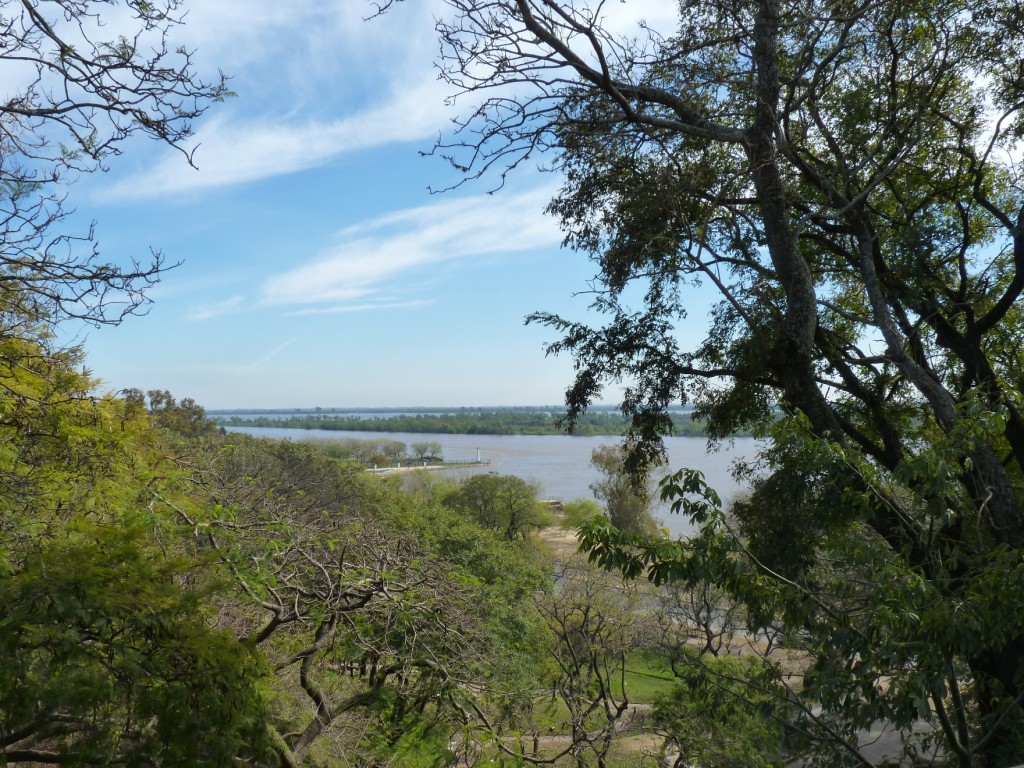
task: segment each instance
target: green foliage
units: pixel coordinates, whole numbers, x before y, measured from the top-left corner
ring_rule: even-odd
[[[1001,0],[802,2],[682,0],[664,27],[637,26],[638,39],[618,39],[596,6],[567,2],[453,2],[439,18],[442,77],[481,96],[441,153],[470,175],[504,163],[514,168],[542,147],[553,149],[565,183],[548,209],[561,221],[566,244],[591,254],[595,268],[591,321],[578,323],[547,312],[530,316],[557,334],[547,351],[573,355],[575,376],[565,394],[569,421],[576,419],[609,387],[621,388],[635,467],[662,455],[661,437],[672,433],[671,406],[692,402],[715,438],[746,426],[768,436],[771,447],[755,476],[751,496],[728,518],[693,475],[673,478],[666,490],[703,530],[689,542],[659,541],[597,522],[588,522],[583,538],[597,561],[663,582],[715,584],[746,605],[754,633],[781,632],[813,658],[804,690],[805,715],[821,704],[827,724],[804,716],[811,758],[823,765],[857,761],[854,732],[874,719],[892,723],[906,735],[912,718],[927,721],[958,768],[999,768],[1024,762],[1024,636],[1017,568],[1024,548],[1024,313],[1024,194],[1019,157],[1005,151],[1024,136],[1024,87],[1020,67],[1021,7]],[[683,332],[697,282],[718,292],[703,341]],[[776,402],[789,422],[772,429]]]
[[[436,766],[449,764],[454,756],[448,745],[448,729],[439,729],[431,718],[421,713],[406,714],[400,721],[392,723],[387,733],[378,731],[365,740],[364,744],[368,753],[388,765],[398,768],[432,768]]]
[[[993,426],[990,417],[982,416],[977,428],[938,440],[889,474],[850,451],[809,435],[801,420],[779,426],[767,461],[779,456],[781,471],[767,472],[731,523],[697,472],[678,473],[666,481],[663,493],[701,526],[699,534],[684,542],[667,542],[627,534],[597,521],[584,528],[583,543],[597,562],[630,575],[646,574],[655,583],[714,584],[746,607],[752,635],[782,627],[805,656],[806,669],[798,698],[804,706],[811,702],[828,716],[827,725],[804,709],[794,710],[793,722],[801,735],[793,748],[808,751],[824,762],[849,758],[839,736],[848,741],[859,730],[883,720],[918,750],[932,749],[941,727],[960,727],[965,735],[982,726],[977,709],[966,703],[977,681],[971,671],[972,660],[992,654],[1014,668],[1020,660],[1002,657],[1000,649],[1019,635],[1024,613],[1018,598],[1024,585],[1024,568],[1019,552],[1006,546],[984,547],[984,541],[955,550],[939,545],[941,527],[950,520],[950,492],[958,469],[945,458],[962,450],[959,440],[975,440]],[[928,554],[927,570],[912,567],[869,525],[880,505],[898,504],[906,526],[913,526],[921,538],[914,543]],[[1003,698],[1003,728],[1012,734],[1021,726],[1014,704]],[[797,527],[808,540],[793,539],[791,557],[776,550]],[[911,729],[922,721],[934,723],[935,732],[927,737],[911,736]],[[778,479],[792,470],[796,476],[780,499]],[[964,520],[965,538],[979,536],[979,521]],[[770,689],[765,680],[740,677],[753,691]],[[776,690],[780,705],[793,700],[793,691]],[[877,492],[863,494],[865,482]]]
[[[187,560],[164,558],[141,529],[84,523],[72,526],[66,535],[43,540],[23,555],[23,564],[0,579],[0,596],[5,612],[0,622],[0,654],[5,660],[0,673],[0,729],[9,762],[50,762],[50,755],[69,765],[160,764],[187,766],[232,765],[240,757],[259,760],[267,756],[266,705],[256,685],[264,671],[259,660],[229,634],[209,628],[202,594],[179,586],[196,566]]]
[[[384,512],[388,523],[398,531],[408,532],[438,557],[490,585],[501,585],[504,592],[503,598],[513,604],[544,586],[547,580],[546,568],[529,550],[507,538],[502,530],[480,524],[471,513],[464,512],[457,506],[447,505],[437,501],[426,502],[405,496],[393,496]],[[456,485],[444,492],[446,499],[461,491],[461,487]]]
[[[230,765],[239,756],[259,762],[268,755],[265,731],[267,708],[258,686],[266,671],[260,660],[230,634],[211,628],[209,607],[215,585],[206,560],[185,555],[173,522],[152,503],[175,471],[139,401],[90,397],[91,380],[78,371],[81,361],[77,350],[53,351],[43,330],[28,326],[0,338],[0,406],[3,449],[0,453],[0,597],[5,607],[0,623],[0,739],[7,763]]]
[[[675,765],[697,763],[708,768],[780,768],[784,763],[783,748],[785,711],[780,711],[777,699],[770,691],[776,685],[775,673],[756,657],[698,657],[694,653],[688,663],[676,668],[679,678],[671,692],[655,701],[653,716],[656,726],[666,737],[665,752],[678,755]]]
[[[482,526],[499,532],[509,541],[525,539],[534,531],[550,523],[550,519],[537,501],[537,488],[516,476],[487,473],[473,476],[460,483],[459,488],[445,499],[446,504],[468,515]]]
[[[598,503],[591,499],[578,499],[563,504],[563,514],[559,524],[562,528],[575,529],[594,519],[604,517],[604,511]]]
[[[626,470],[627,450],[620,446],[600,446],[592,452],[591,464],[601,475],[590,487],[597,499],[604,502],[607,515],[612,525],[619,529],[629,533],[652,535],[657,532],[657,526],[650,513],[651,490],[651,479],[649,474],[637,475]]]
[[[399,755],[411,766],[440,758],[472,699],[505,717],[513,717],[533,679],[539,626],[523,600],[546,583],[543,569],[527,548],[437,502],[429,480],[407,493],[399,487],[403,478],[388,480],[331,458],[306,443],[262,441],[239,433],[192,443],[194,473],[178,491],[194,505],[181,521],[201,535],[196,544],[218,558],[233,589],[220,597],[220,621],[231,624],[243,643],[263,655],[275,671],[272,687],[276,752],[289,765],[320,759],[372,760],[374,755]]]
[[[185,438],[195,438],[213,435],[218,429],[215,424],[206,417],[205,409],[189,397],[178,402],[168,390],[150,390],[146,396],[149,402],[148,409],[154,425]],[[143,396],[138,390],[127,390],[124,394],[125,400],[131,403],[143,403]]]

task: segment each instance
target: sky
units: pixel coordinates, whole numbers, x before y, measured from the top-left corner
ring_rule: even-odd
[[[494,176],[439,194],[430,193],[459,179],[440,158],[423,156],[465,104],[450,105],[434,64],[437,47],[432,18],[442,10],[435,0],[402,3],[385,17],[366,22],[371,6],[363,1],[190,0],[187,20],[174,41],[193,49],[200,74],[228,73],[235,96],[213,107],[194,125],[195,169],[176,152],[151,141],[132,140],[104,172],[81,177],[68,192],[80,221],[94,221],[104,259],[124,263],[158,249],[175,267],[148,293],[153,302],[145,316],[128,318],[121,326],[65,330],[84,347],[87,365],[105,391],[162,388],[211,408],[438,406],[560,403],[572,378],[572,359],[545,357],[543,346],[556,338],[552,329],[523,325],[528,312],[548,310],[576,319],[587,318],[587,282],[595,270],[585,255],[563,249],[557,222],[542,212],[560,180],[532,165],[520,167],[496,193]],[[642,0],[613,8],[622,24],[665,12],[672,2]]]

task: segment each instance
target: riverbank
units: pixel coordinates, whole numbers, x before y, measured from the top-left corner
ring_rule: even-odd
[[[379,476],[386,476],[394,474],[402,474],[417,471],[443,471],[465,469],[481,468],[490,466],[491,461],[469,461],[465,462],[435,463],[422,462],[424,463],[410,462],[404,466],[400,465],[393,467],[373,467],[366,470]]]

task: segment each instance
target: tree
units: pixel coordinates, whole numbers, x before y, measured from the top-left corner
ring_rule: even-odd
[[[537,489],[519,477],[490,473],[473,476],[462,483],[458,489],[445,499],[445,503],[469,515],[482,526],[498,531],[508,540],[525,539],[533,529],[543,527],[547,519],[537,500]]]
[[[601,560],[660,578],[696,579],[715,576],[750,601],[755,623],[781,617],[817,654],[815,683],[826,717],[817,719],[841,750],[853,725],[874,715],[908,727],[915,716],[934,722],[958,765],[999,767],[1024,762],[1024,610],[1017,589],[1024,538],[1024,428],[1020,298],[1024,287],[1024,169],[1013,151],[1023,132],[1024,82],[1019,67],[1024,17],[1018,3],[970,2],[683,0],[671,29],[638,26],[634,37],[615,36],[604,5],[547,0],[451,0],[439,23],[442,77],[475,99],[474,108],[438,150],[473,176],[496,166],[503,173],[544,149],[566,182],[549,209],[560,219],[569,245],[591,253],[597,265],[595,308],[607,321],[597,328],[542,312],[531,318],[560,332],[548,352],[573,354],[578,372],[566,396],[572,420],[612,381],[626,382],[622,410],[631,417],[632,467],[642,469],[660,454],[660,438],[672,430],[667,405],[691,400],[715,437],[745,425],[766,430],[776,403],[786,415],[745,513],[730,527],[715,504],[682,504],[701,484],[681,475],[667,488],[708,535],[680,551],[595,525],[587,539]],[[695,281],[721,295],[703,342],[685,346],[677,331]],[[796,541],[792,563],[769,542]],[[714,550],[729,568],[706,558]],[[768,551],[782,571],[759,557]]]
[[[730,653],[730,646],[736,635],[741,633],[745,625],[742,607],[721,588],[705,580],[689,586],[675,581],[660,584],[657,601],[658,644],[675,671],[677,664],[689,657],[691,651],[695,648],[703,655],[717,656]]]
[[[206,558],[181,551],[166,517],[153,508],[175,467],[157,447],[153,430],[139,402],[89,396],[94,383],[82,372],[78,351],[54,351],[29,331],[39,326],[26,322],[18,334],[0,335],[0,443],[0,599],[5,607],[0,622],[0,753],[5,764],[147,765],[230,765],[238,758],[259,762],[270,753],[265,735],[268,711],[259,683],[265,672],[259,656],[210,623],[208,609],[217,589]]]
[[[0,110],[0,305],[35,320],[74,317],[96,323],[117,322],[146,302],[143,290],[157,280],[165,263],[157,251],[148,262],[118,266],[101,259],[91,230],[75,234],[58,231],[67,214],[62,187],[81,173],[102,169],[106,160],[120,153],[123,142],[135,134],[147,135],[180,149],[190,162],[191,158],[183,143],[191,134],[191,120],[201,115],[210,103],[229,94],[223,74],[208,83],[194,73],[190,51],[173,45],[171,35],[184,16],[180,0],[149,2],[126,1],[133,24],[117,37],[108,37],[103,18],[109,3],[80,0],[3,0],[0,4],[0,27],[3,37],[0,58],[8,83]]]
[[[593,499],[580,499],[563,503],[563,510],[559,525],[564,528],[579,528],[583,523],[592,518],[605,517],[605,510]]]
[[[624,680],[627,655],[635,650],[644,634],[645,615],[641,608],[642,596],[635,583],[626,583],[595,568],[580,557],[556,568],[557,589],[537,597],[538,609],[550,632],[550,654],[555,663],[553,691],[564,704],[568,714],[567,733],[572,737],[560,755],[571,755],[578,767],[587,766],[586,755],[592,754],[596,765],[603,768],[608,764],[608,754],[617,730],[629,715],[629,699]],[[554,758],[550,757],[543,762],[553,762]]]
[[[208,436],[218,431],[216,425],[206,417],[205,409],[191,398],[183,398],[179,403],[168,390],[150,390],[147,394],[149,404],[148,411],[155,426],[170,430],[183,437],[195,437]],[[130,389],[123,392],[125,399],[131,403],[144,404],[145,400],[140,390]]]
[[[400,441],[390,440],[381,440],[381,452],[390,460],[395,461],[399,460],[406,455],[407,448],[406,444]]]
[[[197,551],[215,555],[234,589],[218,601],[218,624],[234,633],[239,646],[261,654],[270,670],[274,719],[270,729],[279,765],[300,766],[324,754],[363,765],[400,755],[411,763],[436,764],[450,760],[449,739],[495,691],[507,695],[518,659],[528,654],[530,621],[519,615],[519,606],[543,579],[518,547],[444,509],[433,509],[354,466],[336,462],[305,443],[273,442],[234,434],[205,441],[192,441],[181,452],[192,469],[175,495],[161,496],[162,506],[172,509]],[[175,502],[175,496],[192,499],[191,509]]]
[[[417,459],[436,459],[441,455],[442,447],[438,441],[419,441],[411,443],[411,447]]]
[[[108,36],[107,13],[115,3],[84,0],[0,0],[0,59],[5,85],[0,111],[0,418],[0,588],[5,608],[0,634],[5,662],[0,678],[0,751],[4,764],[68,764],[229,765],[239,758],[258,762],[267,756],[265,700],[256,683],[264,674],[258,656],[207,621],[213,587],[204,558],[179,553],[163,517],[150,506],[173,466],[158,449],[140,401],[95,397],[78,349],[57,349],[52,336],[54,324],[72,317],[92,323],[116,323],[145,304],[144,290],[158,279],[165,262],[157,251],[146,261],[118,265],[101,258],[92,231],[66,232],[65,186],[84,173],[102,169],[130,137],[141,133],[183,150],[192,119],[227,93],[223,76],[207,84],[194,73],[189,51],[175,47],[169,38],[182,17],[178,0],[152,3],[127,0],[120,37]]]
[[[590,486],[596,498],[603,502],[609,519],[616,528],[632,533],[653,535],[657,533],[657,525],[650,513],[650,504],[652,491],[650,475],[639,476],[626,470],[627,449],[622,446],[599,446],[592,451],[591,464],[602,476]]]
[[[64,764],[102,766],[114,763],[187,766],[233,765],[240,758],[260,761],[270,755],[266,731],[268,712],[257,684],[263,673],[258,657],[228,634],[208,626],[203,605],[206,595],[179,585],[195,569],[195,562],[163,556],[141,529],[81,525],[75,533],[37,542],[17,569],[0,578],[0,592],[5,608],[0,625],[0,652],[5,660],[0,676],[0,751],[5,765]]]
[[[779,714],[773,710],[777,703],[769,691],[775,683],[771,668],[756,657],[755,656],[690,659],[691,663],[677,667],[678,680],[672,691],[656,702],[653,714],[656,731],[666,738],[665,755],[675,755],[675,759],[665,764],[680,768],[697,762],[708,768],[769,768],[783,765],[783,728]],[[752,694],[752,682],[764,686],[765,690]]]

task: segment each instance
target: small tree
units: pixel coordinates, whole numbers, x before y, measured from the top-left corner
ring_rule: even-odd
[[[664,583],[660,585],[656,602],[659,644],[675,670],[678,663],[689,657],[695,648],[703,655],[719,656],[730,653],[730,643],[743,628],[744,612],[741,604],[727,594],[725,590],[706,581],[690,584],[675,582]]]
[[[572,739],[562,754],[573,755],[576,766],[588,766],[587,755],[592,755],[597,766],[604,768],[616,732],[629,711],[629,701],[625,683],[626,656],[636,649],[642,637],[647,614],[641,609],[641,597],[636,582],[625,582],[597,569],[581,557],[576,557],[556,570],[557,588],[550,593],[537,597],[537,606],[550,632],[550,654],[555,663],[553,690],[568,710],[567,729]]]
[[[571,502],[564,502],[563,507],[563,513],[559,524],[564,528],[577,528],[592,518],[601,518],[605,515],[604,511],[596,501],[589,499],[577,499]]]
[[[654,730],[665,738],[665,764],[680,768],[698,764],[706,768],[777,768],[783,765],[784,711],[779,709],[776,697],[770,692],[775,683],[772,667],[757,656],[735,656],[711,657],[690,653],[687,662],[675,669],[679,680],[669,694],[659,697],[653,709]]]
[[[183,437],[195,437],[208,436],[217,432],[218,428],[206,415],[205,409],[191,398],[184,398],[178,402],[168,390],[150,390],[145,394],[149,404],[148,409],[153,423],[157,426],[171,431]],[[136,403],[143,402],[142,394],[137,388],[123,391],[126,401]]]
[[[415,457],[418,459],[427,459],[425,458],[435,459],[439,457],[442,449],[441,444],[437,441],[417,441],[410,444]]]
[[[524,539],[534,530],[544,526],[547,520],[546,516],[537,499],[538,488],[515,476],[489,473],[472,477],[463,482],[457,490],[444,500],[447,504],[469,515],[483,526],[499,531],[507,540]]]
[[[397,461],[403,458],[407,452],[407,447],[404,442],[393,440],[384,440],[381,444],[382,453],[389,459],[393,461]]]
[[[626,449],[621,446],[600,446],[592,451],[591,465],[601,473],[601,477],[590,486],[596,498],[603,502],[610,521],[616,528],[630,533],[653,534],[657,533],[657,525],[649,512],[652,492],[649,474],[638,475],[629,473],[626,468]]]

